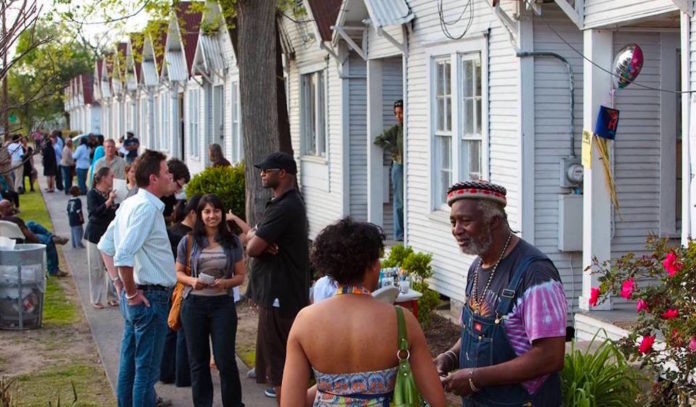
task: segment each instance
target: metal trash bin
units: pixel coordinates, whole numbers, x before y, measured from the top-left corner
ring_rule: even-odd
[[[15,330],[40,328],[42,324],[42,315],[46,282],[46,246],[42,244],[18,244],[12,249],[0,247],[0,329]]]

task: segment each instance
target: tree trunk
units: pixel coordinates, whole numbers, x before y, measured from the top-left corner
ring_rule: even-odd
[[[293,153],[287,104],[287,99],[282,62],[282,50],[280,44],[280,28],[279,19],[276,18],[275,32],[276,48],[276,57],[275,61],[277,92],[278,130],[280,151],[286,152],[292,155]]]
[[[277,0],[237,0],[237,38],[238,42],[237,53],[239,68],[242,120],[242,130],[244,146],[245,178],[247,195],[246,202],[246,216],[249,224],[254,225],[261,219],[266,203],[270,197],[270,190],[263,190],[257,169],[252,165],[262,160],[267,154],[280,150],[279,136],[276,68],[276,38],[275,11]]]

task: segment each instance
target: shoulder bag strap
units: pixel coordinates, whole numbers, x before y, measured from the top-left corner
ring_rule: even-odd
[[[191,254],[193,242],[193,238],[192,234],[188,233],[186,237],[187,237],[187,265],[185,269],[186,274],[190,276],[191,274],[191,266],[190,268],[191,262]]]
[[[398,324],[398,346],[400,351],[407,351],[409,346],[408,343],[406,326],[402,308],[396,305],[397,320]]]

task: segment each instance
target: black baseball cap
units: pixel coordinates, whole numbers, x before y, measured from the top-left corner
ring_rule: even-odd
[[[290,174],[297,174],[297,168],[296,163],[294,159],[290,154],[283,152],[275,152],[268,155],[265,159],[260,162],[255,164],[254,166],[259,169],[263,170],[274,169],[280,169],[285,171]]]

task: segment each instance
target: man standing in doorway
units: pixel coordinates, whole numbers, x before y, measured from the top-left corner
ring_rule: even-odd
[[[300,309],[308,305],[309,281],[309,256],[307,219],[304,202],[296,186],[297,167],[293,157],[287,153],[280,152],[271,154],[254,167],[261,169],[262,186],[273,190],[273,198],[267,203],[262,222],[248,232],[247,254],[252,258],[250,281],[247,295],[260,306],[256,350],[256,364],[255,369],[257,382],[270,384],[272,388],[266,389],[265,394],[269,397],[277,397],[280,403],[280,389],[285,360],[288,335],[293,322]]]
[[[391,179],[393,191],[393,221],[394,239],[398,241],[403,241],[404,229],[403,206],[403,100],[399,99],[394,104],[393,109],[397,124],[386,130],[379,136],[375,139],[374,144],[390,151],[392,156]]]
[[[96,173],[101,167],[109,167],[112,171],[114,175],[114,178],[121,179],[125,179],[125,167],[126,163],[124,159],[117,155],[116,144],[113,139],[106,139],[103,145],[105,152],[105,156],[96,161],[93,172]]]
[[[562,404],[559,372],[564,366],[567,302],[558,271],[550,260],[535,247],[513,234],[505,214],[506,189],[488,182],[470,182],[457,183],[448,190],[447,201],[451,209],[450,219],[454,236],[463,254],[478,256],[469,268],[465,296],[467,300],[461,315],[461,337],[452,348],[436,357],[435,363],[439,373],[444,376],[451,372],[457,370],[442,380],[444,389],[463,397],[463,406],[495,405],[536,406],[557,406]]]
[[[168,301],[171,288],[176,282],[174,262],[162,213],[164,206],[159,197],[173,193],[174,183],[166,163],[166,156],[159,152],[148,150],[137,160],[135,177],[139,190],[136,195],[124,201],[114,220],[100,240],[97,248],[104,253],[107,264],[113,263],[118,272],[108,265],[110,276],[121,297],[120,306],[124,321],[124,329],[121,345],[117,391],[118,403],[120,407],[142,406],[155,407],[156,397],[154,386],[158,379],[164,341],[167,331]]]

